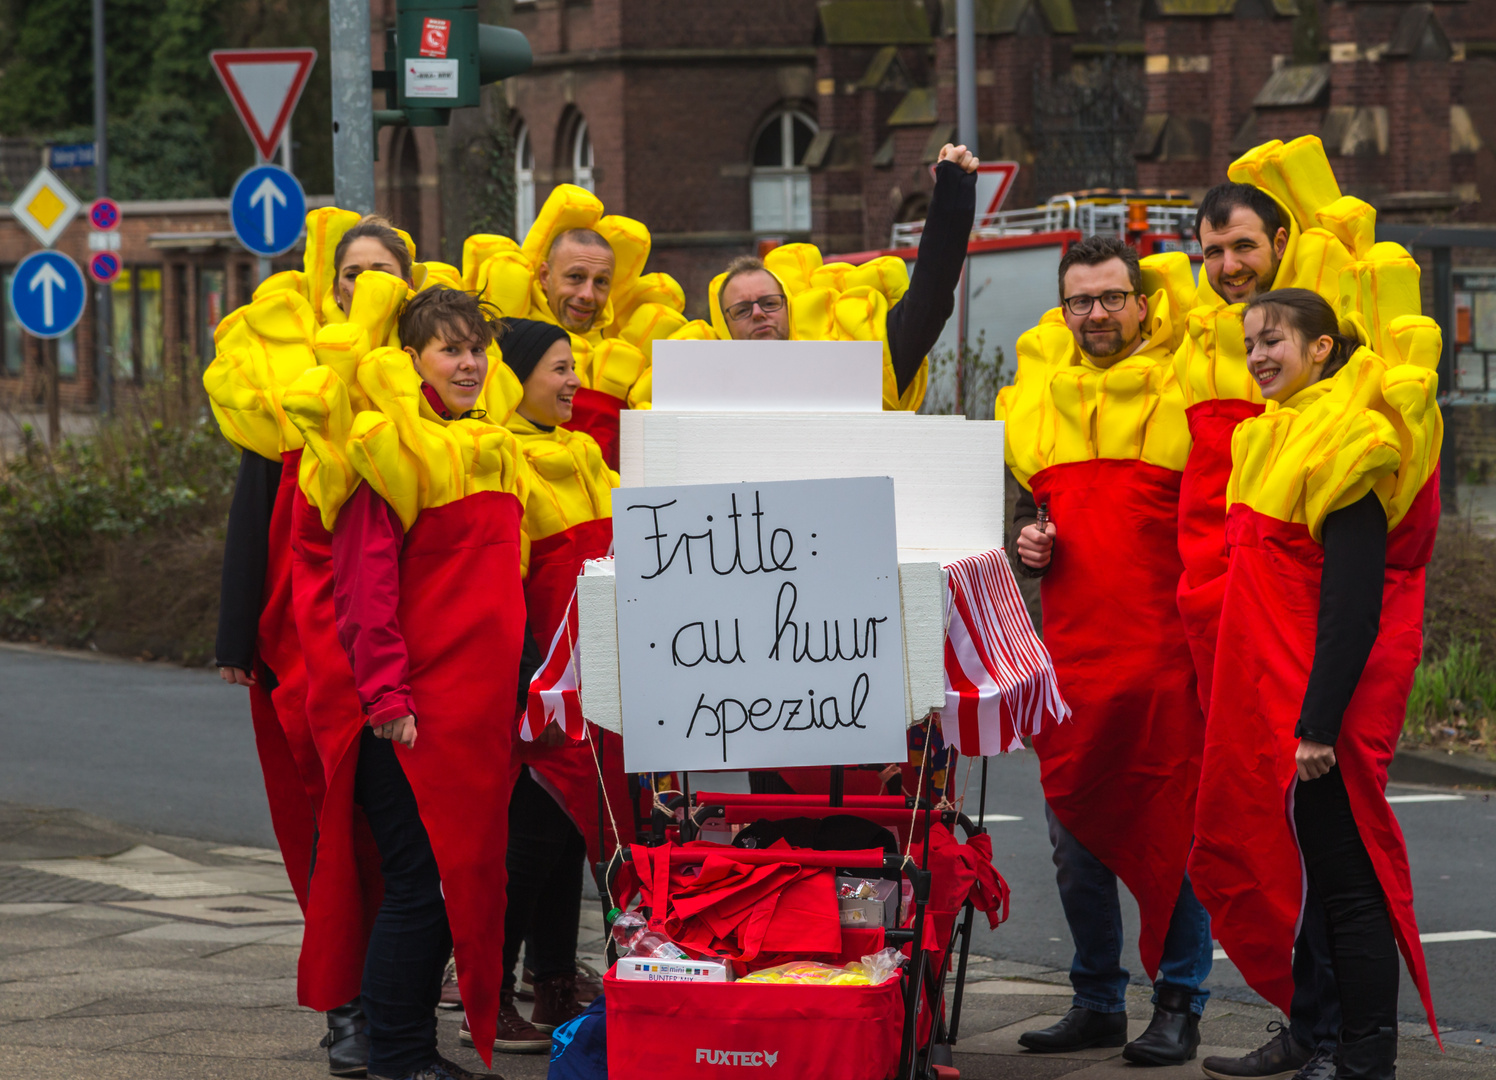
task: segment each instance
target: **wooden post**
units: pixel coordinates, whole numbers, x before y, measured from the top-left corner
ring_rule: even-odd
[[[55,450],[60,442],[60,405],[57,339],[43,340],[44,372],[44,381],[47,415],[49,446]]]

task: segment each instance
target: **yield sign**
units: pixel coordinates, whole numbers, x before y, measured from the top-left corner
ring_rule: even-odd
[[[300,97],[318,53],[312,48],[279,48],[251,50],[213,50],[210,58],[243,124],[256,145],[263,161],[272,157]]]

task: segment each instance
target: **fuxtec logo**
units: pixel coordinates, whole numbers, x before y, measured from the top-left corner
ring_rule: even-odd
[[[777,1062],[780,1052],[753,1051],[755,1052],[705,1049],[696,1049],[696,1063],[751,1067],[768,1066],[772,1068]]]

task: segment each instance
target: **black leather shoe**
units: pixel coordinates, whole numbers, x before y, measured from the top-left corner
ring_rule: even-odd
[[[1392,1027],[1380,1027],[1375,1034],[1358,1039],[1347,1041],[1342,1036],[1337,1055],[1336,1080],[1395,1080],[1396,1070],[1397,1029]]]
[[[346,1005],[327,1012],[328,1031],[319,1045],[327,1049],[330,1075],[340,1077],[365,1077],[368,1059],[368,1043],[365,1018],[360,999],[356,998]]]
[[[1020,1045],[1030,1050],[1041,1053],[1071,1052],[1096,1047],[1117,1047],[1125,1044],[1127,1036],[1127,1018],[1125,1012],[1105,1013],[1076,1006],[1056,1023],[1044,1029],[1022,1033],[1018,1039]]]
[[[1286,1025],[1274,1020],[1267,1025],[1268,1032],[1274,1032],[1273,1038],[1260,1048],[1240,1058],[1217,1056],[1206,1057],[1202,1063],[1202,1071],[1213,1080],[1291,1080],[1310,1060],[1314,1052],[1293,1039]]]
[[[1200,1042],[1199,1017],[1190,1009],[1191,993],[1171,987],[1159,987],[1156,991],[1157,1000],[1153,1017],[1144,1033],[1124,1047],[1122,1057],[1133,1064],[1155,1066],[1178,1065],[1194,1058]]]

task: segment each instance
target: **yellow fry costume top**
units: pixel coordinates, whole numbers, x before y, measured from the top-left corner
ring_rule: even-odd
[[[881,256],[857,265],[845,262],[825,263],[819,249],[803,242],[776,247],[764,257],[765,268],[779,281],[788,302],[789,340],[874,340],[883,342],[883,408],[890,411],[918,411],[928,387],[928,351],[933,348],[952,312],[975,213],[975,176],[946,160],[936,166],[936,182],[920,244],[912,282],[908,265],[900,256]],[[719,299],[725,272],[712,280],[709,287],[710,322],[695,320],[671,335],[677,339],[728,340],[732,337]]]
[[[614,253],[615,270],[607,300],[588,333],[570,335],[582,390],[575,396],[572,428],[588,432],[597,439],[610,466],[617,467],[617,422],[620,409],[647,406],[649,399],[649,371],[653,341],[668,336],[685,324],[683,289],[665,273],[643,273],[652,247],[649,232],[642,223],[627,217],[605,214],[603,204],[593,193],[566,183],[552,190],[522,244],[495,235],[470,236],[464,247],[464,285],[495,305],[503,316],[559,323],[537,277],[558,235],[576,228],[590,228],[606,238]]]
[[[1046,799],[1066,829],[1125,883],[1139,903],[1141,918],[1140,955],[1151,977],[1156,972],[1185,871],[1203,732],[1192,665],[1173,599],[1180,571],[1176,537],[1180,473],[1189,451],[1189,435],[1172,356],[1185,330],[1179,313],[1193,296],[1194,283],[1186,255],[1175,253],[1143,259],[1143,293],[1148,297],[1144,339],[1136,353],[1103,368],[1081,352],[1057,307],[1019,339],[1017,379],[999,394],[995,417],[1006,422],[1007,462],[1018,479],[1049,512],[1057,535],[1053,558],[1041,582],[1045,640],[1073,719],[1034,736]]]

